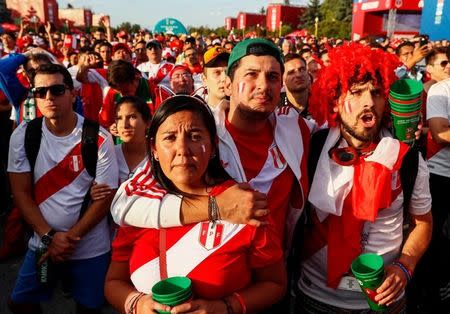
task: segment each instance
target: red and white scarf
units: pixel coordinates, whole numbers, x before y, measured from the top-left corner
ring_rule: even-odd
[[[381,139],[372,154],[367,157],[360,156],[353,166],[340,166],[329,157],[328,152],[335,144],[340,137],[340,129],[332,128],[329,133],[318,162],[308,200],[316,208],[315,212],[328,243],[322,243],[318,245],[310,245],[316,250],[328,244],[328,285],[336,288],[343,274],[347,272],[353,259],[361,253],[360,237],[365,221],[375,221],[379,210],[390,207],[393,199],[391,184],[392,180],[392,174],[400,169],[403,158],[410,147],[391,137],[386,130],[382,130],[380,135]]]

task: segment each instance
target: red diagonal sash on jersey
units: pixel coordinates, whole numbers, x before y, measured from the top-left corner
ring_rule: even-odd
[[[154,82],[156,85],[160,83],[167,75],[172,69],[173,69],[174,65],[170,63],[166,63],[161,67],[159,68],[154,78]]]
[[[35,191],[35,200],[38,205],[45,201],[48,198],[66,186],[72,183],[84,169],[84,163],[82,162],[81,147],[81,143],[78,143],[58,164],[43,175],[35,184],[34,193]]]

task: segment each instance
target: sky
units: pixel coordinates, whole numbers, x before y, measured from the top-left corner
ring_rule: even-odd
[[[69,2],[76,8],[81,7],[91,9],[94,13],[110,15],[113,28],[123,22],[129,22],[132,24],[140,24],[141,26],[152,30],[155,24],[160,20],[167,17],[171,17],[177,19],[186,26],[206,26],[213,28],[224,26],[225,22],[225,17],[229,16],[236,17],[239,11],[246,12],[258,13],[262,7],[267,7],[269,3],[283,2],[282,1],[252,0],[192,0],[188,1],[176,0],[68,0],[58,0],[59,8],[66,8]],[[294,0],[290,4],[305,5],[308,0]]]

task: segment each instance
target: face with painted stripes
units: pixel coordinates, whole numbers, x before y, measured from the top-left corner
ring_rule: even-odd
[[[380,87],[373,84],[374,83],[370,81],[365,83],[359,83],[353,84],[347,92],[339,98],[338,105],[333,109],[339,114],[341,125],[341,130],[348,143],[355,147],[364,146],[365,143],[373,141],[378,136],[385,107],[385,98]]]

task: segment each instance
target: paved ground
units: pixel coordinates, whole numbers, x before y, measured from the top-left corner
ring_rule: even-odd
[[[15,279],[22,262],[23,257],[17,257],[4,262],[0,262],[0,314],[10,314],[10,311],[8,310],[6,305],[7,299],[14,285]],[[47,304],[43,304],[44,314],[75,314],[75,305],[73,301],[64,297],[62,294],[61,289],[58,287],[55,292],[51,301]],[[117,312],[113,310],[110,306],[105,306],[103,309],[103,314],[116,314]],[[3,219],[0,219],[0,244],[2,243],[3,229],[4,224]]]

